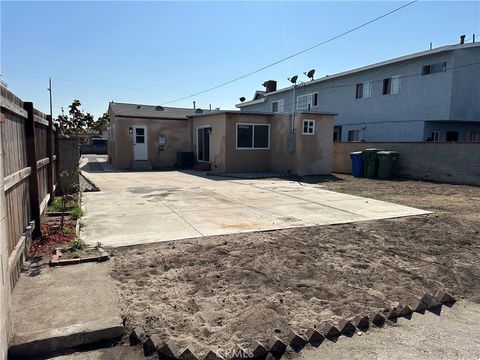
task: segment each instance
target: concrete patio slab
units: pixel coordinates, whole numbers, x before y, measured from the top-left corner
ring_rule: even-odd
[[[81,163],[83,174],[102,190],[98,193],[83,193],[83,205],[86,211],[84,219],[87,225],[81,236],[89,244],[100,242],[105,246],[122,246],[195,237],[306,226],[344,223],[425,214],[430,212],[404,206],[325,190],[321,186],[279,179],[237,179],[215,176],[207,176],[206,173],[189,171],[139,172],[117,172],[109,166],[103,158],[84,158]],[[99,166],[88,166],[92,162]]]
[[[11,357],[29,358],[34,355],[46,353],[87,343],[118,338],[123,335],[123,323],[121,317],[118,296],[112,279],[108,274],[108,263],[87,263],[56,268],[51,268],[46,265],[32,264],[28,271],[23,273],[13,292],[12,305],[12,316],[14,335],[9,351]]]

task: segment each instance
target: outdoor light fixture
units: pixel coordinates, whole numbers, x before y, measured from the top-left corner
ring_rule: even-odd
[[[132,127],[129,127],[129,134],[133,134],[133,130]]]

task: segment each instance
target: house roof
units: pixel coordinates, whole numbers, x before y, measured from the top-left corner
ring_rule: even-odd
[[[167,107],[151,105],[123,103],[109,102],[109,110],[117,117],[145,118],[158,119],[171,119],[186,120],[189,115],[195,114],[196,109],[190,108],[185,108]]]
[[[373,69],[379,67],[422,57],[460,49],[480,47],[480,43],[469,43],[467,44],[459,44],[443,46],[429,50],[414,53],[376,63],[361,67],[346,71],[331,75],[328,75],[322,78],[306,82],[302,85],[307,86],[349,75],[356,73]],[[256,92],[253,100],[234,105],[238,108],[259,103],[259,102],[256,98],[257,92]],[[286,91],[293,89],[293,85],[276,91],[267,93],[264,94],[265,98],[271,95]]]
[[[291,115],[287,113],[277,113],[258,111],[250,111],[228,110],[217,110],[219,111],[214,111],[195,114],[188,116],[189,118],[207,116],[211,115],[222,114],[246,116],[266,116],[287,115]],[[306,111],[297,111],[296,114],[310,114],[331,115],[335,116],[339,114],[330,112]]]

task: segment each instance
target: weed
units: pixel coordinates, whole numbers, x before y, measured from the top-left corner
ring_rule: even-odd
[[[81,221],[80,220],[79,227],[80,229],[84,229],[86,227],[86,223]]]
[[[85,247],[85,242],[79,238],[75,238],[75,239],[69,242],[68,244],[64,245],[63,250],[66,251],[73,252],[77,252]]]
[[[61,212],[63,208],[62,198],[60,197],[55,197],[50,205],[49,204],[48,211],[51,212]]]
[[[70,234],[74,232],[76,230],[72,227],[70,227],[66,226],[65,228],[64,226],[63,233],[66,234]]]
[[[83,216],[84,214],[83,210],[77,205],[71,210],[71,216],[75,219],[77,219]]]
[[[109,256],[111,256],[111,257],[115,256],[118,250],[115,248],[113,248],[109,250]]]
[[[96,244],[95,249],[98,250],[102,247],[102,243],[100,242],[96,242]]]
[[[80,256],[80,255],[79,251],[75,251],[73,254],[74,259],[75,258],[79,258]]]

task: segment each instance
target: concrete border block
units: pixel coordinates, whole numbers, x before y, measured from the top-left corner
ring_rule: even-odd
[[[351,321],[353,325],[357,328],[361,330],[365,330],[369,328],[369,321],[367,317],[363,315],[359,314],[358,314],[354,316],[354,317]]]
[[[434,298],[431,294],[427,293],[425,293],[418,303],[414,308],[415,313],[416,312],[423,313],[424,311],[441,305],[441,303]]]
[[[253,358],[255,359],[262,360],[266,359],[267,356],[269,351],[268,352],[268,348],[260,342],[256,340],[255,340],[251,347],[253,350]]]
[[[139,327],[135,327],[131,332],[129,337],[130,345],[134,345],[145,342],[146,338],[147,338],[145,333],[143,329]]]
[[[351,335],[355,334],[356,328],[349,320],[342,318],[338,321],[338,328],[341,333],[347,336],[351,336]]]
[[[304,347],[307,343],[307,340],[302,336],[296,332],[292,330],[291,330],[288,335],[288,342],[291,348],[296,352],[300,352]]]
[[[435,293],[434,298],[437,302],[447,305],[453,305],[456,301],[456,299],[447,292],[443,290],[440,289]]]
[[[178,354],[176,344],[173,340],[171,340],[164,344],[157,349],[158,356],[159,360],[175,360],[178,358]]]
[[[385,318],[375,311],[370,311],[372,312],[368,313],[367,317],[370,323],[371,323],[378,327],[382,327],[385,323]]]
[[[321,332],[324,336],[325,338],[329,339],[333,339],[339,337],[341,334],[340,330],[329,322],[325,322],[321,327]]]
[[[178,357],[178,359],[183,360],[198,360],[199,358],[194,354],[193,350],[189,347],[187,347]]]
[[[161,340],[159,336],[155,335],[154,335],[147,337],[143,344],[143,351],[145,356],[149,356],[156,352],[158,348],[159,348],[161,344]]]
[[[321,344],[325,339],[325,337],[317,330],[313,328],[309,328],[306,333],[306,336],[307,340],[312,346],[317,347],[321,345]]]
[[[286,344],[281,340],[278,337],[274,336],[268,343],[269,351],[273,356],[276,359],[280,359],[283,355],[285,352],[287,348],[287,344]]]

